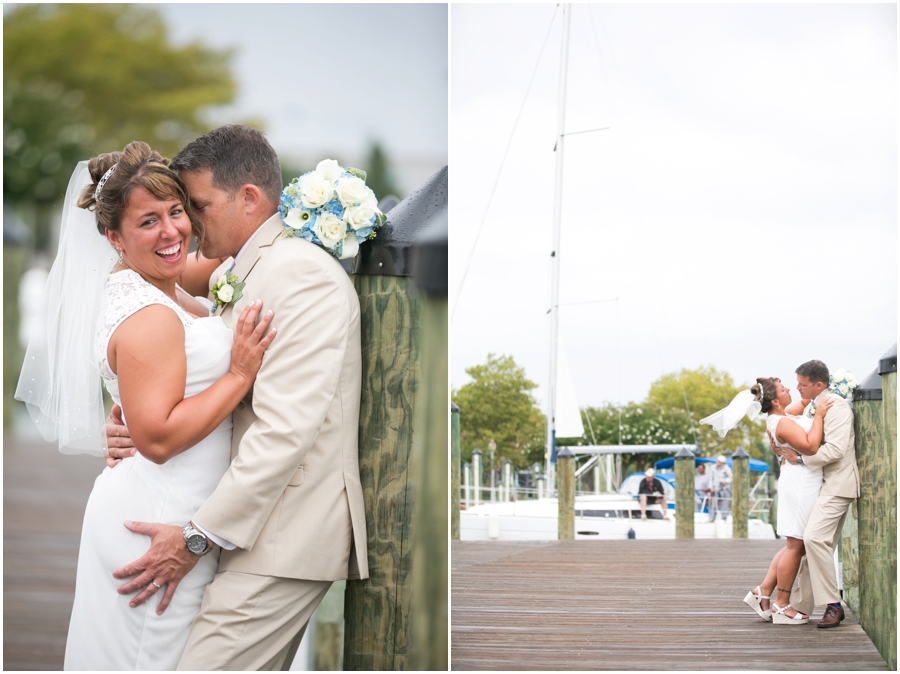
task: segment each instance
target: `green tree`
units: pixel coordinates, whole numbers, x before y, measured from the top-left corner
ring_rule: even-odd
[[[764,434],[765,430],[761,421],[751,422],[745,417],[722,439],[709,425],[700,425],[699,420],[727,406],[738,392],[747,387],[735,385],[731,375],[712,366],[706,366],[692,370],[686,368],[677,373],[666,374],[652,384],[648,393],[647,402],[660,408],[669,409],[689,407],[691,420],[705,456],[713,456],[735,450],[742,445],[754,458],[764,458],[757,446],[760,433]]]
[[[544,451],[545,419],[530,392],[538,386],[526,377],[524,369],[517,366],[512,357],[488,354],[487,363],[465,369],[473,380],[452,393],[452,400],[460,407],[460,431],[461,453],[463,463],[470,461],[474,449],[479,448],[485,453],[485,466],[488,443],[492,438],[497,446],[495,461],[510,460],[516,467],[524,467],[543,460]]]
[[[203,109],[232,101],[236,87],[229,69],[230,50],[213,50],[196,43],[177,48],[170,43],[165,24],[156,10],[138,5],[85,4],[22,4],[4,15],[4,199],[9,203],[29,202],[38,204],[36,246],[46,248],[48,211],[39,209],[62,198],[75,161],[100,153],[119,150],[133,140],[142,140],[169,157],[186,143],[212,128],[204,121]]]
[[[599,445],[691,444],[695,442],[689,417],[683,408],[665,408],[646,401],[642,403],[632,402],[619,406],[608,403],[596,408],[590,407],[582,409],[587,435]],[[655,461],[671,456],[670,452],[635,454],[630,458],[624,457],[623,469],[625,474],[652,466]]]
[[[366,182],[367,186],[371,188],[379,200],[389,195],[393,195],[401,199],[405,198],[394,181],[387,156],[379,143],[375,142],[371,145],[365,166],[359,167],[366,171],[367,175]]]

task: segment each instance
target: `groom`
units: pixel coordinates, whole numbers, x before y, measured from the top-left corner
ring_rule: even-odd
[[[252,391],[233,413],[232,463],[216,489],[186,527],[128,522],[129,530],[151,536],[152,546],[145,556],[113,573],[118,579],[142,574],[119,589],[122,594],[143,590],[131,603],[136,606],[166,587],[158,612],[164,611],[181,580],[210,548],[222,546],[218,572],[206,590],[178,670],[276,670],[290,665],[310,616],[334,580],[368,578],[364,505],[358,466],[358,423],[361,380],[360,319],[358,297],[346,273],[333,257],[315,245],[295,237],[285,238],[277,210],[283,181],[277,156],[261,133],[243,125],[230,125],[214,130],[186,146],[171,163],[187,186],[193,209],[207,230],[201,251],[206,258],[230,258],[210,278],[210,287],[228,268],[246,284],[241,299],[216,311],[232,329],[245,305],[258,299],[273,313],[277,335],[266,354]]]
[[[834,397],[835,403],[825,415],[823,443],[814,455],[799,458],[810,470],[823,469],[823,484],[804,533],[805,554],[798,573],[799,589],[792,597],[792,605],[797,611],[809,615],[815,605],[827,604],[823,618],[817,623],[819,628],[837,627],[844,618],[837,581],[833,555],[840,537],[845,516],[853,500],[859,497],[860,485],[855,450],[855,436],[852,410],[844,399],[827,392],[829,377],[828,367],[822,361],[812,360],[797,367],[797,389],[803,399],[812,400],[803,413],[809,416],[814,415],[816,406],[827,396]],[[797,463],[797,453],[788,451],[784,456],[792,463]]]

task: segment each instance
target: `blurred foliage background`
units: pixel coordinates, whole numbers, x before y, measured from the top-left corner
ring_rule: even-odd
[[[36,266],[48,269],[56,250],[57,222],[68,181],[77,162],[107,152],[120,150],[132,140],[143,140],[169,158],[188,142],[220,125],[211,121],[215,108],[233,103],[239,87],[233,71],[234,48],[212,48],[199,42],[175,45],[161,13],[151,6],[116,4],[20,4],[4,9],[3,189],[4,209],[4,430],[10,426],[14,403],[13,396],[24,350],[19,342],[19,281],[25,271]],[[364,168],[368,174],[368,183],[380,198],[392,194],[404,198],[392,176],[391,163],[380,143],[373,139]],[[285,182],[315,167],[320,158],[282,157]],[[265,130],[265,119],[230,119]]]

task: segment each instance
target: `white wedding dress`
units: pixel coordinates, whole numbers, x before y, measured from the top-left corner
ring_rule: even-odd
[[[803,540],[805,528],[820,491],[823,480],[822,468],[811,470],[805,465],[791,464],[786,461],[782,464],[778,488],[777,534]],[[799,425],[806,434],[811,430],[813,419],[805,416],[791,417],[770,414],[767,418],[767,427],[774,439],[776,426],[784,419],[788,418]],[[790,447],[790,445],[776,440],[775,444],[780,447]]]
[[[155,612],[166,588],[135,609],[128,604],[135,595],[119,595],[115,589],[127,581],[113,578],[112,571],[142,557],[150,547],[150,538],[126,530],[123,520],[185,525],[215,488],[230,464],[232,422],[230,414],[210,435],[191,448],[159,466],[137,454],[112,469],[106,468],[96,480],[85,511],[77,570],[75,598],[66,648],[65,670],[175,670],[187,640],[192,621],[198,613],[204,589],[217,571],[218,549],[201,558],[192,571],[179,584],[172,601],[161,617]],[[196,319],[136,273],[129,269],[109,276],[97,347],[97,358],[104,381],[115,403],[120,403],[117,380],[106,359],[108,341],[117,327],[128,317],[149,304],[162,304],[174,310],[184,326],[187,367],[185,397],[200,393],[229,371],[233,334],[218,317]]]

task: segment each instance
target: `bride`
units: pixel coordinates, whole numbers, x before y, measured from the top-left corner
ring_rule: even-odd
[[[210,302],[189,295],[176,283],[185,271],[191,234],[203,239],[202,225],[192,217],[186,188],[164,158],[143,142],[132,142],[123,151],[99,156],[77,166],[66,193],[59,253],[47,285],[49,330],[29,344],[16,396],[25,402],[46,440],[57,439],[63,453],[106,453],[101,377],[115,403],[121,406],[138,452],[114,468],[106,468],[96,480],[85,511],[77,569],[75,598],[66,648],[65,670],[175,670],[205,589],[217,569],[218,549],[203,557],[180,584],[164,614],[155,600],[136,607],[116,591],[120,583],[111,572],[147,552],[147,537],[128,531],[123,523],[129,520],[178,524],[188,521],[211,493],[230,464],[232,424],[231,412],[250,390],[275,330],[266,332],[273,316],[270,311],[256,324],[262,304],[258,301],[244,309],[234,335],[218,317],[210,316]],[[154,581],[146,588],[156,594],[163,586]]]
[[[800,461],[795,464],[788,462],[783,464],[778,484],[779,504],[777,516],[777,534],[786,539],[786,546],[774,556],[764,581],[745,596],[744,601],[764,620],[783,625],[799,625],[808,623],[809,616],[801,614],[790,605],[791,591],[805,551],[803,537],[807,522],[817,499],[823,481],[822,468],[812,471]],[[767,429],[774,439],[776,446],[799,455],[811,455],[817,452],[822,442],[824,416],[835,400],[827,397],[818,405],[812,418],[801,415],[809,400],[792,403],[790,392],[778,378],[758,378],[750,390],[739,393],[728,407],[700,422],[710,424],[723,436],[746,414],[752,421],[760,412],[767,413]],[[777,599],[771,603],[771,593],[777,589]]]

